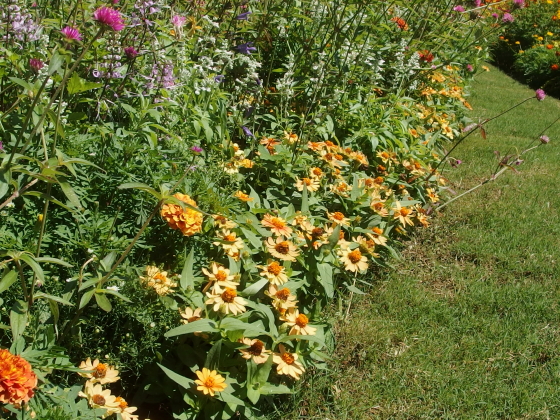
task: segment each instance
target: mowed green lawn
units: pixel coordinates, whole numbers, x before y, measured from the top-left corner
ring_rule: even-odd
[[[404,244],[401,261],[394,261],[395,270],[380,273],[367,295],[354,300],[350,318],[336,323],[337,348],[329,370],[308,375],[295,396],[287,398],[277,407],[278,419],[361,420],[366,419],[560,419],[560,123],[546,132],[552,141],[526,155],[526,161],[518,167],[519,173],[507,172],[503,176],[449,205],[432,225]],[[522,150],[548,125],[560,116],[560,101],[548,97],[542,102],[531,100],[486,126],[487,139],[472,134],[452,155],[464,162],[459,168],[446,172],[453,190],[460,194],[490,175],[497,163],[494,150],[503,154]],[[470,101],[474,108],[473,116],[485,118],[495,115],[535,93],[494,69],[476,76]]]

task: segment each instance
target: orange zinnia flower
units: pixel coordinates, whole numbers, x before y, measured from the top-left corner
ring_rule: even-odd
[[[161,209],[161,215],[172,229],[180,229],[184,236],[191,236],[201,231],[202,229],[202,213],[189,207],[183,209],[180,205],[172,204],[164,204]],[[173,196],[183,202],[193,207],[197,207],[197,203],[187,195],[178,193]]]
[[[0,349],[0,403],[11,404],[16,406],[22,403],[27,403],[34,395],[34,389],[37,385],[37,377],[33,371],[28,361],[17,355],[13,355],[7,349]]]

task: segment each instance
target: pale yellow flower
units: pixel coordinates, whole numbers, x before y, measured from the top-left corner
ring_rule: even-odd
[[[207,293],[208,300],[204,303],[207,305],[213,305],[213,310],[220,313],[237,315],[246,311],[246,306],[245,308],[246,301],[237,295],[237,291],[232,288],[227,288],[223,291],[214,289],[211,293]]]
[[[222,247],[227,255],[237,260],[239,257],[240,250],[244,248],[244,244],[242,239],[238,237],[236,233],[231,231],[227,229],[223,229],[222,231],[217,233],[216,235],[222,242],[217,241],[212,244]]]
[[[293,353],[287,352],[284,346],[281,344],[279,345],[280,353],[274,353],[273,358],[273,362],[278,365],[277,368],[277,373],[290,376],[299,381],[301,375],[305,372],[305,368],[303,366],[298,360],[299,357],[297,353]]]
[[[368,233],[368,235],[374,242],[375,243],[382,246],[386,246],[387,241],[387,237],[383,236],[383,230],[377,227],[373,227],[372,229],[372,233]]]
[[[275,285],[271,284],[268,291],[264,293],[273,299],[272,306],[282,314],[283,314],[290,308],[296,307],[297,302],[296,296],[292,295],[288,288],[277,289],[279,288]]]
[[[350,219],[346,217],[343,213],[339,212],[337,212],[331,213],[327,211],[327,215],[328,219],[332,221],[336,224],[338,224],[342,226],[348,226],[350,223]]]
[[[366,257],[362,255],[361,251],[357,248],[352,250],[350,248],[339,250],[340,261],[344,264],[347,271],[357,272],[361,272],[366,271],[369,265]]]
[[[296,179],[296,183],[295,185],[298,191],[303,191],[304,187],[305,186],[306,186],[308,191],[312,192],[316,192],[320,187],[320,185],[318,179],[313,177],[311,178],[305,178],[307,177],[301,178],[301,179],[297,177]]]
[[[230,230],[238,226],[236,223],[228,219],[224,216],[220,215],[213,215],[212,218],[214,219],[215,223],[218,228]]]
[[[316,335],[317,328],[312,327],[308,325],[309,321],[308,317],[304,314],[299,312],[299,310],[295,308],[291,308],[286,311],[286,313],[279,318],[283,321],[291,328],[288,335]]]
[[[286,261],[296,261],[296,257],[300,254],[299,250],[292,242],[284,240],[281,236],[275,239],[271,237],[267,238],[266,243],[265,242],[268,252],[274,257]]]
[[[119,371],[108,365],[103,363],[99,363],[99,359],[95,359],[92,363],[91,358],[87,358],[86,361],[82,361],[79,368],[88,372],[78,372],[80,376],[87,378],[93,384],[97,383],[102,384],[117,382],[120,378],[118,375]]]
[[[235,197],[242,201],[249,202],[254,200],[254,198],[246,194],[241,191],[237,191],[234,195],[234,197]]]
[[[219,374],[218,374],[216,370],[211,371],[207,368],[203,368],[202,371],[196,371],[195,374],[197,375],[198,379],[194,381],[197,385],[197,390],[202,391],[204,395],[209,395],[213,397],[215,394],[215,392],[220,392],[227,388],[227,384],[225,382],[225,378]]]
[[[257,266],[263,270],[260,273],[260,275],[268,279],[271,284],[277,285],[281,285],[287,282],[288,278],[285,272],[285,268],[276,261],[269,260],[266,266]]]
[[[278,236],[288,236],[292,234],[292,230],[287,224],[286,220],[280,217],[269,214],[265,214],[261,223],[265,227],[270,228],[271,232]]]
[[[248,346],[247,348],[240,348],[239,350],[241,353],[243,358],[248,360],[251,359],[257,364],[265,363],[268,359],[272,351],[266,349],[264,344],[261,340],[257,339],[244,338],[240,341],[244,344]]]
[[[140,278],[145,285],[154,289],[158,295],[163,296],[173,292],[173,288],[177,287],[177,283],[168,278],[168,275],[166,271],[161,271],[158,267],[152,266],[146,266],[146,276],[141,276]]]
[[[119,404],[116,400],[116,396],[112,395],[110,389],[103,389],[101,384],[95,384],[90,381],[86,381],[84,388],[84,390],[78,393],[79,396],[87,399],[90,407],[104,409],[108,410],[107,415],[113,414],[119,410]]]
[[[116,397],[116,403],[118,403],[118,410],[120,411],[115,411],[120,414],[123,420],[136,420],[138,419],[138,415],[132,414],[133,413],[137,410],[137,407],[129,407],[127,401],[120,397]]]
[[[235,289],[239,284],[236,280],[236,276],[230,274],[230,270],[214,262],[210,265],[210,270],[202,267],[202,271],[208,278],[209,282],[202,291],[206,292],[210,286],[216,285],[220,288],[227,288],[227,287]]]
[[[184,324],[187,324],[202,319],[202,308],[198,308],[194,310],[193,309],[189,307],[185,307],[185,309],[181,311],[179,309],[179,313],[183,319],[180,321]]]
[[[399,220],[402,225],[405,229],[407,225],[413,226],[413,222],[410,217],[413,216],[413,210],[409,208],[405,207],[401,207],[400,202],[396,200],[395,205],[393,209],[393,218]]]

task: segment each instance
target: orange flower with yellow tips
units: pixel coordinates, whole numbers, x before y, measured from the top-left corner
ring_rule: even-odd
[[[160,213],[162,217],[166,220],[169,226],[173,229],[180,229],[184,236],[191,236],[201,231],[202,229],[202,213],[190,207],[183,209],[180,205],[168,203],[162,206]],[[173,195],[174,197],[192,207],[197,207],[196,202],[187,195],[178,193]]]

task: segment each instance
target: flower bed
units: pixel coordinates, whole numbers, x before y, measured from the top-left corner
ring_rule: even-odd
[[[146,417],[154,403],[171,418],[256,418],[266,411],[267,396],[290,393],[293,384],[310,370],[324,367],[333,335],[323,309],[336,297],[345,310],[376,267],[385,265],[399,243],[412,229],[429,225],[430,216],[447,187],[442,171],[444,163],[459,164],[444,151],[467,124],[466,82],[486,56],[485,38],[496,29],[491,5],[464,11],[443,1],[388,4],[382,1],[359,3],[250,1],[239,5],[193,1],[184,6],[154,1],[107,5],[62,0],[45,7],[12,0],[0,8],[6,53],[0,61],[2,129],[0,180],[2,321],[10,325],[0,344],[32,363],[40,381],[35,398],[7,401],[6,409],[31,417],[119,416],[126,420]]]

